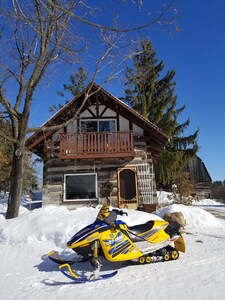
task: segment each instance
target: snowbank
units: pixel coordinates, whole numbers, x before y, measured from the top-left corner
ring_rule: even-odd
[[[167,206],[158,210],[154,213],[164,218],[163,217],[165,213],[180,212],[182,213],[186,221],[189,228],[195,228],[208,227],[206,228],[216,227],[220,228],[223,227],[223,222],[219,219],[214,216],[210,213],[205,210],[204,209],[193,206],[189,206],[173,204],[174,205]]]
[[[71,284],[70,280],[63,276],[55,264],[46,258],[45,254],[52,250],[57,250],[61,253],[68,255],[75,255],[66,248],[66,243],[75,232],[94,221],[98,213],[98,208],[84,207],[74,210],[69,210],[65,207],[49,206],[30,211],[21,206],[19,218],[9,220],[5,220],[6,202],[0,202],[0,253],[1,259],[0,280],[1,299],[5,300],[24,299],[34,299],[43,300],[47,299],[58,300],[71,299],[75,298],[79,300],[91,299],[95,300],[112,299],[151,299],[160,300],[165,298],[169,300],[176,299],[183,300],[196,299],[222,299],[225,292],[225,274],[220,270],[225,268],[224,252],[225,244],[225,222],[216,218],[201,208],[178,205],[170,205],[161,209],[155,215],[133,210],[125,210],[129,216],[119,216],[129,225],[140,224],[152,219],[160,219],[166,212],[181,211],[187,220],[189,233],[185,237],[187,248],[187,253],[181,253],[178,260],[165,263],[158,263],[146,265],[135,265],[127,263],[103,263],[104,270],[108,272],[117,269],[118,273],[114,278],[94,283],[88,283],[83,285]],[[91,270],[90,264],[88,262],[81,266],[76,265],[72,268],[83,270]]]
[[[96,219],[100,207],[95,208],[91,207],[82,207],[75,210],[69,210],[65,207],[61,206],[48,206],[31,211],[26,209],[21,206],[20,210],[20,214],[18,218],[10,220],[5,220],[6,203],[1,203],[0,208],[1,212],[0,217],[0,243],[7,245],[14,245],[33,244],[36,242],[52,241],[57,247],[64,247],[66,243],[78,230],[91,223]],[[129,216],[118,216],[118,219],[122,220],[127,223],[128,226],[144,223],[150,220],[161,219],[165,213],[177,212],[181,212],[186,220],[188,228],[219,227],[223,226],[220,219],[217,218],[208,212],[201,208],[174,204],[162,208],[151,214],[139,211],[125,209]]]
[[[170,205],[174,203],[174,197],[173,193],[164,191],[157,191],[157,194],[159,205],[163,206]],[[225,204],[220,202],[219,200],[215,199],[202,199],[200,200],[192,200],[192,205],[205,205],[203,206],[210,205],[225,205]]]
[[[208,199],[202,199],[197,201],[195,201],[197,200],[193,201],[193,205],[209,206],[212,206],[217,205],[215,206],[221,205],[225,205],[224,203],[220,202],[218,201],[220,200]]]

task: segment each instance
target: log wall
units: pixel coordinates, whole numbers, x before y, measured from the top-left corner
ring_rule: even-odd
[[[98,197],[100,194],[102,185],[107,181],[112,182],[114,187],[110,197],[111,205],[118,207],[117,184],[117,169],[126,167],[135,166],[137,167],[144,164],[149,164],[152,168],[152,161],[149,153],[146,152],[146,143],[140,142],[135,144],[135,157],[132,159],[127,158],[115,159],[104,159],[70,160],[61,160],[55,156],[46,158],[44,162],[43,187],[43,205],[68,205],[69,208],[73,208],[91,204],[91,201],[65,201],[63,202],[64,174],[87,173],[97,173],[98,187]],[[153,193],[153,198],[151,199],[151,203],[146,203],[156,205],[157,201],[155,183],[149,187],[149,192]],[[138,195],[141,195],[140,190]],[[143,206],[144,203],[139,203]],[[143,191],[143,193],[147,191]]]

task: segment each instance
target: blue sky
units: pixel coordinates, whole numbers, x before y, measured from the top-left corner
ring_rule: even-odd
[[[142,32],[141,36],[150,38],[152,42],[158,59],[163,61],[165,66],[165,71],[175,69],[176,73],[175,79],[176,83],[176,94],[178,98],[178,107],[185,104],[186,108],[182,115],[183,121],[190,117],[191,123],[188,129],[185,133],[187,135],[192,133],[198,128],[200,129],[198,141],[200,148],[198,155],[203,161],[206,166],[213,181],[218,180],[225,180],[225,156],[224,152],[225,144],[225,135],[224,131],[225,127],[225,76],[224,72],[225,62],[225,0],[178,0],[174,2],[177,11],[177,26],[181,29],[177,31],[169,27],[162,29],[155,27]],[[47,87],[41,89],[41,94],[36,95],[31,116],[32,118],[32,125],[40,125],[50,117],[49,108],[51,104],[59,101],[56,90],[61,88],[63,83],[69,82],[69,74],[73,71],[73,67],[62,67],[62,71],[53,76]],[[106,88],[108,91],[116,96],[122,96],[123,90],[123,86],[121,82],[113,81]],[[132,19],[134,13],[137,12],[137,7],[133,7],[129,12],[125,11],[121,5],[121,10],[125,17]],[[151,6],[154,1],[144,1],[144,9]],[[139,17],[142,22],[142,12],[138,11],[137,23]],[[106,2],[102,1],[92,1],[98,4]],[[103,17],[101,22],[108,22]]]

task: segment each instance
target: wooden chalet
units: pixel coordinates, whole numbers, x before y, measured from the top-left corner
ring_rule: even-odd
[[[110,182],[112,187],[109,197],[112,205],[118,207],[126,207],[136,209],[143,206],[146,211],[153,211],[157,204],[156,190],[153,163],[168,141],[168,137],[156,126],[138,113],[94,83],[93,85],[87,87],[74,99],[57,112],[44,126],[49,126],[65,124],[63,128],[53,131],[47,131],[33,134],[27,141],[26,145],[28,149],[43,159],[43,205],[52,204],[63,204],[75,207],[90,203],[101,198],[105,185]],[[84,99],[87,92],[91,95],[84,104]]]
[[[201,159],[197,156],[194,156],[196,157],[191,158],[187,164],[185,168],[185,169],[189,174],[192,181],[194,185],[193,196],[197,199],[210,198],[211,194],[211,184],[212,180],[210,175],[209,174],[205,165]]]

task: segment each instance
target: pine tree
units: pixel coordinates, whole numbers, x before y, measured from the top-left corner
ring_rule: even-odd
[[[150,40],[143,39],[140,44],[140,49],[138,49],[133,61],[134,68],[127,67],[126,72],[125,95],[123,99],[126,103],[164,131],[169,136],[170,140],[165,149],[154,163],[156,175],[156,180],[159,187],[171,184],[176,177],[176,175],[184,166],[189,158],[194,156],[198,150],[197,140],[198,130],[192,135],[188,136],[184,136],[184,130],[190,125],[190,119],[180,125],[178,118],[185,108],[185,105],[177,109],[177,98],[175,94],[175,70],[169,71],[163,77],[162,74],[164,67],[163,61],[158,61]]]
[[[69,82],[69,84],[63,84],[63,90],[65,91],[58,90],[57,93],[59,96],[64,97],[66,96],[65,92],[66,94],[68,91],[70,96],[71,94],[75,97],[78,95],[85,86],[85,83],[87,83],[87,74],[83,68],[81,66],[76,73],[70,75]],[[52,105],[50,108],[50,112],[55,112],[62,108],[62,107],[70,101],[70,99],[68,100],[66,99],[64,104],[62,106],[61,104],[57,105]]]

